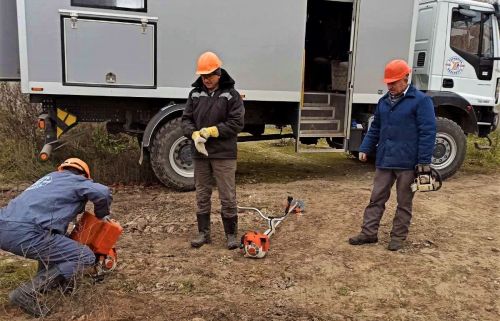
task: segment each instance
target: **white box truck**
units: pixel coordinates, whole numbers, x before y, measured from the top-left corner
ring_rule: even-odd
[[[162,183],[182,189],[193,189],[193,168],[190,151],[191,143],[180,131],[180,118],[194,75],[195,61],[203,51],[215,51],[223,60],[245,101],[245,133],[239,141],[274,139],[280,137],[295,137],[298,151],[342,151],[357,152],[377,102],[387,90],[381,80],[385,64],[392,59],[406,59],[413,65],[413,83],[433,97],[438,119],[438,135],[432,163],[447,178],[458,170],[465,156],[465,134],[488,135],[499,123],[494,108],[498,100],[498,81],[499,31],[496,6],[465,0],[280,0],[229,1],[225,0],[1,0],[0,7],[0,79],[20,79],[23,92],[30,95],[31,102],[42,103],[46,142],[40,156],[45,160],[65,132],[80,122],[106,122],[110,133],[124,132],[139,137],[144,155],[148,155],[155,173]],[[265,125],[292,126],[293,135],[265,135]],[[328,142],[328,148],[315,146],[319,140]]]

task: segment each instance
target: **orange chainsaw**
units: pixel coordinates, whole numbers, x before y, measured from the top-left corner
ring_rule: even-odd
[[[270,237],[275,233],[277,226],[287,218],[290,213],[300,213],[304,211],[305,205],[303,201],[299,200],[294,200],[293,197],[289,196],[286,205],[284,215],[277,217],[264,215],[259,209],[250,207],[238,207],[239,210],[247,210],[256,212],[267,222],[268,228],[263,234],[255,231],[247,231],[242,237],[240,247],[245,257],[252,258],[261,258],[265,257],[270,248]]]
[[[117,253],[115,247],[117,241],[123,230],[119,223],[111,219],[99,219],[93,214],[89,212],[85,212],[77,223],[70,235],[70,238],[89,247],[94,253],[96,257],[95,272],[94,277],[100,280],[102,280],[104,273],[109,272],[115,269],[117,264]]]

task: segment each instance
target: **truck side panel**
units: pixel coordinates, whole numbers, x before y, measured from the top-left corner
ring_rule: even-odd
[[[194,74],[196,58],[204,51],[211,50],[219,54],[227,69],[237,82],[237,87],[248,100],[279,101],[300,101],[304,47],[306,12],[306,0],[276,0],[272,1],[258,0],[233,4],[223,0],[148,0],[146,12],[122,11],[88,7],[72,7],[70,0],[54,0],[48,1],[24,0],[27,20],[26,27],[28,55],[29,84],[23,89],[29,93],[32,87],[43,87],[46,94],[61,94],[177,98],[185,98],[195,78]],[[61,10],[76,12],[82,17],[89,13],[107,14],[111,20],[126,16],[136,17],[130,19],[140,23],[142,17],[157,18],[157,52],[158,62],[156,67],[158,76],[156,89],[118,88],[104,88],[81,86],[64,86],[62,82],[61,23]],[[100,48],[92,48],[97,58],[107,53]],[[123,34],[124,39],[128,39],[129,35]]]
[[[17,19],[16,0],[2,0],[0,3],[0,80],[20,80],[19,57],[18,30]]]

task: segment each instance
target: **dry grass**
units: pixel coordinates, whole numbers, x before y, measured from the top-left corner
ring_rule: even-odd
[[[25,181],[33,181],[55,169],[60,162],[69,157],[78,157],[84,159],[90,166],[92,170],[92,175],[95,180],[107,184],[124,183],[128,184],[139,183],[147,184],[157,181],[148,163],[142,166],[138,164],[140,153],[139,145],[134,138],[124,135],[108,135],[103,124],[92,125],[88,124],[82,124],[71,130],[61,138],[65,145],[53,154],[52,159],[46,163],[39,162],[37,156],[43,144],[43,132],[37,129],[36,124],[37,118],[41,111],[40,105],[29,103],[27,95],[21,95],[18,84],[0,83],[0,169],[0,182]]]
[[[66,144],[54,153],[52,159],[47,163],[42,163],[37,160],[37,155],[43,144],[43,133],[36,128],[36,119],[41,109],[39,105],[29,103],[27,96],[21,94],[18,86],[1,83],[0,88],[0,169],[0,182],[33,181],[56,168],[61,161],[69,157],[80,157],[90,164],[94,180],[107,184],[145,184],[158,183],[147,161],[141,167],[138,163],[140,150],[135,138],[124,135],[108,135],[103,124],[81,124],[62,136],[62,141]],[[292,140],[268,142],[244,143],[239,145],[239,160],[238,169],[240,182],[286,182],[297,178],[297,172],[300,178],[323,177],[335,174],[346,169],[353,162],[342,154],[295,154]],[[463,169],[475,173],[487,173],[496,171],[500,166],[500,131],[492,134],[494,145],[490,151],[477,151],[472,144],[478,139],[472,137],[468,139],[468,153]],[[359,164],[361,169],[370,165]],[[282,168],[288,169],[283,173]]]

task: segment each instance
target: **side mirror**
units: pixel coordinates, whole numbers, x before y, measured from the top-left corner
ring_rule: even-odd
[[[461,14],[464,16],[471,18],[476,18],[479,12],[468,9],[460,9],[459,12]]]

